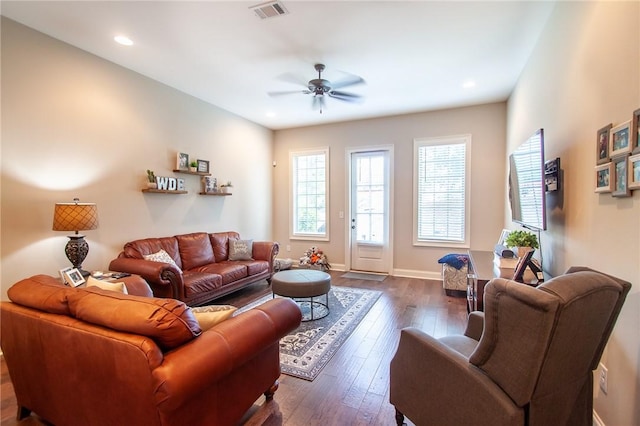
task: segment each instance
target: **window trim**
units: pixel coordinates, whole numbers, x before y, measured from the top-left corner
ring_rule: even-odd
[[[463,134],[438,137],[426,137],[414,139],[413,165],[413,233],[412,237],[414,246],[445,247],[466,248],[470,248],[470,189],[471,185],[470,178],[471,155],[472,139],[471,134]],[[464,221],[464,240],[460,242],[443,240],[423,239],[418,238],[418,164],[418,151],[420,147],[425,146],[450,145],[453,144],[465,144],[465,194],[464,198],[465,202]]]
[[[330,241],[330,204],[329,184],[330,178],[329,174],[330,170],[330,165],[329,146],[306,150],[289,151],[289,240],[296,240],[319,241]],[[322,153],[325,157],[325,205],[326,215],[325,230],[324,234],[313,234],[295,233],[294,228],[295,222],[295,215],[294,211],[296,206],[294,196],[295,179],[294,166],[294,158],[302,156],[317,155]]]

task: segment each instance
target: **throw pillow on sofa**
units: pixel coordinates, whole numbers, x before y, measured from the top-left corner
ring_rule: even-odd
[[[205,331],[211,328],[217,324],[231,317],[237,309],[236,307],[229,305],[212,305],[210,306],[204,306],[191,308],[193,314],[198,322],[201,329]]]
[[[86,283],[86,287],[90,287],[94,286],[106,290],[114,291],[125,294],[129,294],[127,288],[124,282],[108,282],[99,280],[90,276],[89,276]]]
[[[249,240],[229,239],[229,260],[252,260],[252,248],[253,240]]]
[[[170,255],[165,251],[165,250],[161,249],[157,252],[152,254],[142,256],[146,260],[164,263],[168,263],[174,266],[179,270],[181,270]]]

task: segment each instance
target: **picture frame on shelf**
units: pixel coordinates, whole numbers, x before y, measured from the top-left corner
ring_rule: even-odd
[[[186,153],[179,152],[177,155],[176,165],[176,169],[182,171],[188,171],[189,169],[189,155]]]
[[[202,178],[203,186],[203,192],[208,193],[214,193],[218,191],[217,184],[217,179],[214,177],[208,176],[206,176]]]
[[[612,179],[614,187],[612,193],[612,197],[627,197],[631,196],[631,192],[628,186],[628,156],[620,156],[612,159],[613,169]]]
[[[630,136],[631,120],[629,120],[612,128],[610,131],[609,144],[610,142],[609,155],[611,159],[618,156],[631,152],[631,140]]]
[[[599,165],[595,167],[595,192],[600,193],[609,193],[613,191],[613,182],[614,182],[612,177],[613,173],[613,164],[614,163],[610,162],[605,164]]]
[[[197,162],[197,172],[202,173],[209,173],[209,162],[208,160],[204,160],[198,159]]]
[[[628,189],[633,190],[640,189],[640,153],[629,157],[628,167],[629,171],[628,178]]]
[[[597,135],[596,156],[597,160],[596,164],[603,164],[609,162],[609,141],[610,131],[612,128],[612,123],[608,124],[597,131]]]
[[[633,154],[640,154],[640,108],[634,111],[632,120],[631,129],[631,148]]]
[[[72,287],[76,287],[86,282],[84,278],[77,268],[71,268],[64,272],[64,275],[66,284]]]

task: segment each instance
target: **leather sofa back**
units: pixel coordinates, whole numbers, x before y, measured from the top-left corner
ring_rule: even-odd
[[[163,250],[169,254],[176,263],[179,268],[183,269],[177,238],[172,236],[172,237],[151,238],[141,239],[125,243],[123,253],[125,257],[132,258],[143,259],[145,255],[156,253],[161,250]]]
[[[215,262],[214,253],[212,245],[208,234],[203,232],[175,236],[178,242],[179,250],[183,266],[183,269],[188,270]]]

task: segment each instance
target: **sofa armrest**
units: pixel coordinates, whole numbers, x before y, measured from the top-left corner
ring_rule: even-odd
[[[416,424],[425,424],[434,423],[451,425],[456,424],[468,424],[471,418],[476,425],[505,425],[524,424],[524,414],[522,409],[516,406],[503,390],[478,368],[468,362],[466,357],[434,338],[414,328],[402,329],[399,345],[390,366],[390,402]],[[452,398],[457,395],[460,399]]]
[[[464,335],[473,339],[479,341],[482,335],[484,327],[484,312],[478,311],[472,311],[468,316],[468,321],[466,329]]]
[[[113,271],[124,272],[139,275],[145,279],[151,288],[155,297],[173,298],[180,300],[184,300],[184,288],[182,271],[178,268],[168,263],[155,262],[142,259],[122,257],[118,257],[110,262],[109,269]]]
[[[253,244],[252,255],[253,259],[258,260],[263,260],[268,261],[269,265],[269,271],[272,275],[274,272],[274,265],[275,259],[279,252],[279,243],[275,242],[259,241],[254,241]]]
[[[224,321],[205,332],[200,336],[186,344],[166,354],[162,365],[152,372],[157,384],[157,392],[156,397],[163,410],[169,410],[186,403],[214,383],[234,370],[257,356],[268,347],[278,344],[279,340],[300,325],[301,313],[297,305],[289,299],[279,298],[271,300],[255,308]]]

